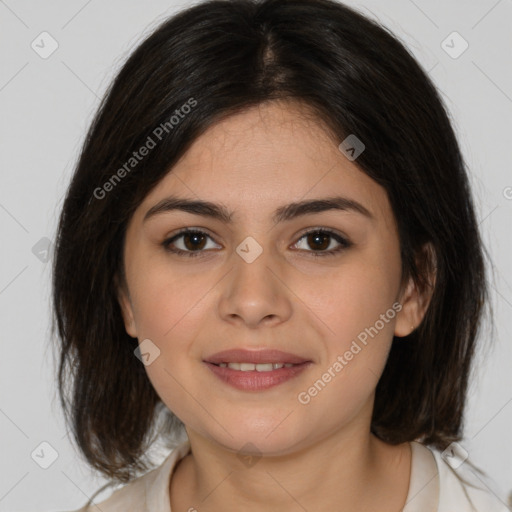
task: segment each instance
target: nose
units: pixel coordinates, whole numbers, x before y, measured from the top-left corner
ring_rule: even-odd
[[[292,313],[291,290],[287,285],[283,264],[280,266],[270,252],[264,249],[254,261],[246,260],[237,253],[233,254],[233,267],[224,280],[223,286],[218,306],[220,315],[223,320],[235,324],[243,324],[249,328],[253,329],[263,326],[272,326],[277,325],[289,319]]]

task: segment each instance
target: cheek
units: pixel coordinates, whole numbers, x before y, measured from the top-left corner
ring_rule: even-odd
[[[201,327],[211,306],[207,300],[207,293],[215,283],[201,275],[182,277],[172,274],[154,265],[134,287],[134,302],[135,318],[140,342],[145,339],[151,340],[158,355],[151,364],[145,366],[145,370],[155,390],[163,402],[184,421],[193,423],[196,415],[202,416],[197,403],[192,397],[200,395],[200,390],[196,390],[191,382],[191,376],[195,375],[196,354],[197,348],[193,341],[201,338]]]
[[[321,321],[325,343],[325,352],[320,364],[299,402],[303,404],[307,402],[312,408],[319,407],[319,411],[330,403],[341,405],[343,411],[336,407],[328,410],[333,422],[338,421],[340,415],[352,415],[371,397],[384,368],[392,341],[396,315],[401,306],[395,301],[400,279],[400,261],[394,251],[388,251],[388,257],[380,257],[381,251],[359,253],[345,260],[343,264],[330,274],[316,280],[316,286],[303,287],[300,292],[305,297],[305,301]]]
[[[167,343],[167,339],[174,338],[175,333],[186,326],[190,328],[202,307],[203,300],[209,289],[213,287],[214,283],[205,273],[183,274],[177,268],[171,271],[169,264],[165,259],[160,258],[149,260],[137,267],[139,271],[132,284],[131,291],[134,308],[134,314],[139,334],[145,337]]]
[[[316,292],[312,300],[317,302],[317,313],[327,326],[324,339],[325,347],[324,357],[309,381],[300,391],[297,400],[305,409],[310,417],[322,418],[322,428],[337,428],[340,424],[349,422],[358,415],[363,407],[371,407],[371,401],[376,387],[386,363],[392,341],[397,307],[387,279],[378,272],[364,271],[359,272],[354,269],[352,273],[345,273],[332,280],[324,289],[325,293]],[[371,414],[370,408],[366,414]]]
[[[317,276],[314,281],[306,282],[300,288],[297,293],[308,307],[313,312],[325,327],[325,334],[332,340],[337,340],[340,350],[348,342],[362,332],[378,323],[377,327],[385,337],[392,336],[394,324],[395,310],[389,311],[395,301],[399,284],[400,275],[396,265],[391,262],[378,261],[370,255],[359,254],[348,260],[325,276]],[[386,315],[382,326],[381,315]]]

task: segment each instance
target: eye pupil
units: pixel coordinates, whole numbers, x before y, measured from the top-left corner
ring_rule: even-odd
[[[203,235],[199,233],[190,232],[183,235],[184,243],[188,250],[195,250],[199,249],[199,250],[203,248],[205,239],[204,235]],[[202,239],[203,244],[200,246],[196,245],[198,239],[200,240]],[[191,246],[189,245],[188,240],[189,242],[192,238],[194,241]]]
[[[320,243],[320,247],[315,247],[320,250],[328,248],[330,235],[322,233],[316,232],[317,233],[312,233],[308,235],[308,244],[310,244],[310,246],[314,246]],[[324,243],[319,242],[319,240],[322,240],[322,238]]]

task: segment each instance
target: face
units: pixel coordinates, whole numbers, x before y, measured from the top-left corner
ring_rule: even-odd
[[[124,256],[127,289],[119,294],[127,332],[138,339],[147,355],[146,373],[162,400],[185,424],[188,430],[234,451],[251,442],[264,454],[285,454],[308,446],[327,436],[346,431],[368,431],[375,388],[384,367],[393,337],[407,335],[419,321],[418,305],[412,284],[401,289],[401,262],[396,224],[385,190],[364,173],[338,149],[338,144],[311,117],[306,118],[300,104],[269,102],[218,123],[202,135],[137,208],[127,227]],[[214,203],[231,219],[211,214],[211,208],[172,208],[171,198]],[[288,204],[333,199],[332,207],[301,208],[283,208]]]

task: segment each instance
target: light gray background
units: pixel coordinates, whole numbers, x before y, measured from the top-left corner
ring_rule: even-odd
[[[53,359],[49,346],[50,290],[50,263],[44,263],[44,236],[53,241],[62,199],[87,128],[105,88],[130,51],[158,22],[190,2],[98,0],[45,1],[0,0],[0,139],[3,145],[0,154],[0,207],[1,245],[0,258],[1,363],[0,428],[1,436],[0,511],[52,511],[77,509],[104,481],[89,470],[69,440],[55,395]],[[512,4],[511,0],[447,1],[413,0],[346,2],[387,25],[407,44],[441,90],[451,112],[470,171],[483,236],[497,269],[491,290],[495,313],[495,335],[493,351],[477,355],[478,378],[472,380],[463,446],[469,453],[472,461],[488,472],[498,485],[493,490],[507,494],[512,490],[512,374],[510,370],[512,355],[512,244],[511,240],[512,184],[510,148],[512,128],[512,79],[511,52]],[[454,59],[440,45],[455,30],[470,44],[467,50]],[[31,47],[32,40],[48,49],[50,40],[40,43],[40,33],[47,30],[58,43],[58,49],[44,60]],[[51,451],[38,445],[45,440],[59,455],[49,469],[42,469],[30,456],[37,447],[41,462],[50,461]],[[462,49],[461,40],[447,39],[452,54]],[[38,243],[39,252],[31,249]]]

